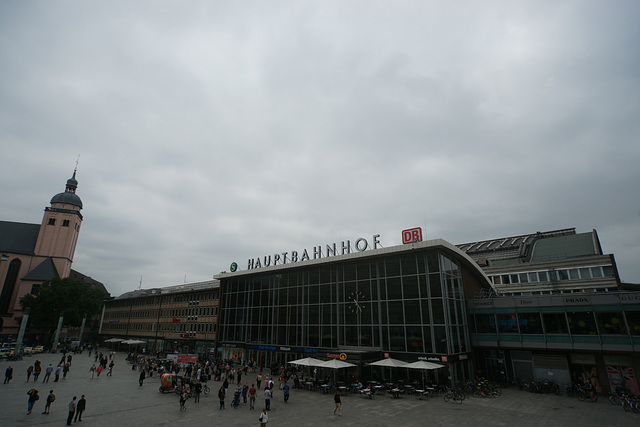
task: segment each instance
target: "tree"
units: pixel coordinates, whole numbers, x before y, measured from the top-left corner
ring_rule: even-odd
[[[57,327],[60,314],[64,312],[63,326],[80,327],[85,314],[89,318],[100,312],[105,295],[102,290],[91,288],[85,284],[67,278],[63,279],[54,279],[44,283],[32,294],[27,294],[20,299],[20,304],[24,310],[30,308],[29,325],[42,330],[51,339]]]

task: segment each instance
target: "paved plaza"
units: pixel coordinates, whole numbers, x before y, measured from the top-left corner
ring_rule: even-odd
[[[242,404],[236,409],[232,408],[228,398],[225,410],[220,411],[217,393],[220,382],[208,382],[212,390],[208,396],[202,395],[200,404],[188,399],[186,412],[180,412],[177,394],[163,394],[159,392],[159,377],[147,378],[141,388],[138,383],[138,374],[125,362],[125,353],[117,353],[113,376],[107,378],[106,371],[98,378],[90,379],[89,369],[95,360],[86,353],[73,355],[71,369],[67,378],[43,384],[44,368],[50,363],[56,365],[62,354],[39,354],[16,362],[0,361],[0,371],[3,379],[6,368],[10,365],[14,368],[14,379],[8,384],[0,385],[0,425],[5,427],[32,425],[65,425],[68,412],[68,404],[73,396],[86,395],[87,406],[81,426],[182,426],[205,425],[229,427],[259,425],[258,416],[264,402],[260,389],[255,411]],[[284,404],[281,391],[275,390],[268,426],[321,426],[325,425],[346,426],[537,426],[640,426],[640,414],[624,412],[621,407],[615,407],[602,397],[598,403],[583,402],[564,396],[531,394],[514,388],[507,388],[501,397],[493,399],[469,398],[461,404],[447,403],[439,396],[422,401],[410,396],[397,399],[382,394],[371,400],[350,393],[342,398],[342,417],[334,415],[333,396],[319,392],[293,389],[289,403]],[[43,372],[38,382],[26,382],[26,368],[37,359],[42,362]],[[31,415],[27,415],[27,391],[35,385],[41,397]],[[42,414],[47,394],[52,388],[57,397],[48,416]],[[255,380],[255,374],[250,374],[247,380]]]

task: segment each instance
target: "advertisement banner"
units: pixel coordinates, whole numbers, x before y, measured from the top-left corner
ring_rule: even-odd
[[[607,373],[611,391],[614,392],[618,386],[619,387],[629,390],[632,394],[637,395],[639,394],[638,385],[634,369],[630,367],[613,366],[607,365]]]

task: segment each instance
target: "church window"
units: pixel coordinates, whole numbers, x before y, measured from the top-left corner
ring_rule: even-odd
[[[67,227],[68,227],[70,222],[68,219],[64,219],[66,220],[63,220],[63,222],[62,226]]]
[[[55,218],[49,218],[48,223],[48,225],[55,225]]]

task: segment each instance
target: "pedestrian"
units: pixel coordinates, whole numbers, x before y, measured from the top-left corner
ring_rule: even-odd
[[[243,385],[242,390],[243,404],[246,404],[247,402],[247,398],[248,390],[249,388],[247,383],[245,381],[244,387]]]
[[[187,397],[186,393],[183,388],[182,392],[180,394],[180,398],[179,402],[180,404],[180,411],[182,412],[186,411],[186,403]]]
[[[79,399],[77,403],[75,416],[74,418],[74,422],[78,421],[82,422],[82,413],[85,411],[86,407],[86,402],[85,395],[82,395],[80,399]]]
[[[43,414],[49,414],[50,412],[50,408],[51,404],[55,401],[56,397],[52,390],[50,390],[50,392],[48,396],[47,397]]]
[[[251,387],[249,390],[249,396],[250,408],[251,410],[254,409],[255,405],[256,396],[257,392],[256,388],[253,383]]]
[[[139,385],[142,386],[145,379],[145,370],[143,369],[142,368],[140,373],[139,380]]]
[[[34,369],[32,365],[30,365],[27,369],[27,382],[29,382],[29,381]],[[36,380],[34,376],[34,378],[34,383]]]
[[[202,385],[200,381],[196,379],[196,383],[194,387],[195,394],[194,395],[194,403],[199,403],[200,401],[200,395],[202,391]]]
[[[38,390],[34,388],[31,388],[27,393],[28,396],[29,394],[28,403],[28,411],[27,415],[31,414],[34,405],[37,400],[39,400]]]
[[[336,414],[336,411],[338,416],[341,416],[341,401],[340,392],[338,391],[337,390],[334,396],[335,407],[334,410],[334,414]]]
[[[67,425],[71,425],[76,408],[77,403],[76,401],[77,397],[75,396],[74,395],[71,401],[68,406],[69,410],[69,412],[67,420]]]
[[[70,369],[70,364],[68,363],[63,366],[63,379],[66,379],[66,377]]]
[[[41,363],[39,360],[36,360],[35,364],[34,362],[34,382],[37,381],[42,369],[41,367]]]
[[[103,369],[102,365],[100,365],[96,368],[96,372],[98,379],[100,375],[103,371]]]
[[[226,395],[225,391],[224,386],[221,386],[219,390],[218,395],[220,402],[220,410],[223,410],[225,407],[224,403],[225,399],[225,395]]]
[[[45,375],[43,379],[43,383],[48,383],[50,376],[54,369],[51,363],[50,363],[48,367],[45,370]]]
[[[265,388],[264,393],[265,403],[265,407],[268,412],[270,409],[271,394],[271,390],[269,388]]]
[[[96,368],[97,369],[95,364],[93,364],[90,369],[91,375],[91,379],[93,379],[96,372]]]
[[[55,377],[54,382],[57,382],[59,379],[60,374],[62,370],[62,365],[60,364],[57,365],[55,372]]]
[[[5,377],[4,384],[8,384],[12,378],[13,370],[12,366],[8,366],[8,367],[5,372]]]
[[[225,390],[225,396],[228,392],[228,389],[229,383],[227,379],[225,379],[223,383],[223,386]]]
[[[263,374],[259,373],[256,378],[257,388],[258,389],[260,389],[261,384],[262,380],[262,375]]]
[[[285,404],[289,400],[290,388],[288,384],[289,383],[285,381],[282,390],[283,390],[284,400]]]
[[[108,371],[107,376],[112,376],[112,371],[114,366],[114,362],[112,359],[109,365],[109,373]]]
[[[261,413],[259,417],[260,426],[263,427],[265,427],[268,421],[268,417],[267,410],[266,408],[263,408]]]

